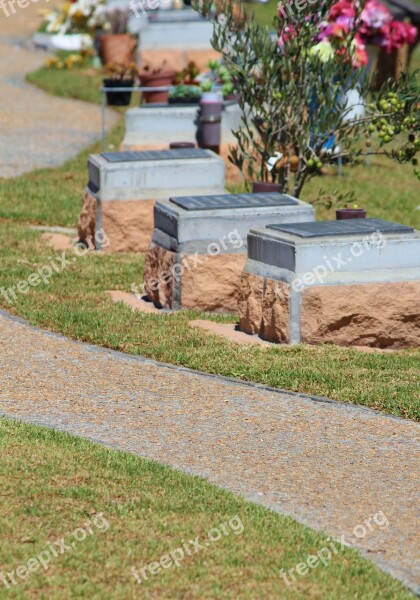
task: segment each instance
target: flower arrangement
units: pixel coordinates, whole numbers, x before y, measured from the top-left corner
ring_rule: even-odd
[[[54,34],[73,34],[90,33],[96,29],[100,16],[103,11],[105,0],[72,0],[66,2],[59,8],[44,12],[44,19],[39,31]]]
[[[357,31],[354,37],[355,59],[355,67],[365,66],[368,62],[367,45],[373,45],[384,49],[390,53],[400,48],[405,44],[413,44],[417,36],[417,29],[409,23],[393,20],[391,13],[387,7],[376,0],[367,0],[363,7],[350,0],[341,0],[333,4],[326,19],[319,24],[320,32],[318,37],[321,53],[328,57],[332,55],[332,49],[339,50],[344,39],[348,37],[351,31]]]

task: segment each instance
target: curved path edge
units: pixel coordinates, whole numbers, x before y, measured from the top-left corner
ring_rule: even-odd
[[[202,477],[213,483],[293,518],[336,539],[344,535],[363,555],[400,580],[415,593],[420,594],[420,578],[417,488],[416,482],[419,478],[419,428],[417,423],[377,412],[367,408],[200,372],[81,342],[30,325],[19,317],[0,310],[0,413],[5,416],[71,433],[119,450],[128,451]],[[362,539],[354,537],[355,528],[379,512],[385,515],[388,526],[371,528]]]

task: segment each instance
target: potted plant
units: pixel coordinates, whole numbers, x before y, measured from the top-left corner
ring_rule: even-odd
[[[177,104],[181,105],[190,104],[197,104],[200,100],[202,93],[200,87],[193,85],[180,84],[170,89],[169,95],[169,104]]]
[[[201,90],[199,86],[199,82],[197,78],[201,72],[195,62],[190,61],[187,66],[183,70],[176,73],[174,79],[175,87],[170,90],[169,95],[169,104],[196,104],[199,102],[201,95]]]
[[[157,68],[153,68],[148,65],[147,64],[139,74],[140,80],[140,85],[143,87],[170,87],[174,80],[176,73],[174,69],[165,68],[165,63],[163,63],[162,67]],[[164,104],[168,103],[169,93],[169,88],[168,91],[158,91],[144,92],[143,97],[146,103],[149,104],[163,103]]]
[[[105,66],[105,71],[109,76],[103,80],[104,86],[108,88],[118,88],[123,87],[128,88],[132,88],[135,82],[137,75],[137,66],[133,63],[127,66],[127,65],[115,63],[111,63]],[[114,106],[129,106],[131,99],[131,91],[113,91],[111,92],[106,92],[108,104]]]
[[[221,64],[218,60],[212,60],[207,64],[210,70],[208,75],[202,80],[200,84],[202,91],[206,93],[209,92],[220,91],[225,100],[236,99],[235,91],[233,81],[228,69]]]
[[[135,58],[135,53],[137,46],[137,38],[128,32],[128,24],[130,16],[130,8],[104,8],[97,17],[95,23],[95,27],[105,32],[98,36],[98,51],[102,64],[115,63],[126,65],[130,65]]]
[[[199,81],[197,79],[200,73],[200,70],[197,65],[194,61],[190,61],[186,67],[181,71],[180,71],[175,74],[174,83],[177,85],[185,84],[183,85],[199,85]]]

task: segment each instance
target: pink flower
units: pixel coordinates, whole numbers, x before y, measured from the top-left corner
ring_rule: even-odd
[[[362,30],[364,28],[367,33],[371,30],[380,30],[382,27],[391,22],[392,16],[388,8],[375,0],[368,0],[360,16],[362,25],[361,33],[365,33]],[[370,31],[370,35],[372,35],[373,31]]]
[[[340,16],[344,16],[349,17],[354,19],[355,15],[355,11],[353,3],[351,0],[340,0],[331,7],[329,14],[329,20],[334,21]]]
[[[413,25],[409,23],[404,22],[403,24],[405,28],[405,44],[406,42],[409,46],[410,45],[414,44],[417,38],[418,32],[418,28]]]
[[[417,28],[414,26],[408,23],[397,21],[392,21],[384,27],[384,36],[381,45],[389,53],[400,48],[405,44],[413,44],[417,37]]]
[[[364,45],[361,40],[357,35],[354,40],[355,44],[355,50],[352,61],[352,66],[357,69],[367,65],[368,61],[368,54],[366,50]]]
[[[357,61],[364,65],[367,60],[367,56],[364,46],[369,43],[384,48],[390,53],[406,44],[413,44],[417,37],[417,28],[405,22],[393,21],[391,13],[387,7],[377,0],[367,0],[365,6],[357,19],[359,27],[356,37]],[[339,0],[330,9],[328,20],[320,25],[320,32],[317,40],[334,40],[339,41],[345,39],[355,26],[356,22],[356,8],[359,0]]]
[[[288,25],[285,25],[280,32],[280,34],[278,40],[278,45],[281,49],[282,48],[284,47],[286,43],[296,38],[298,34],[297,30],[295,28],[292,24]]]
[[[318,36],[318,40],[322,41],[322,40],[326,39],[337,38],[341,40],[344,39],[349,32],[348,26],[337,23],[333,23],[326,26],[321,32]]]

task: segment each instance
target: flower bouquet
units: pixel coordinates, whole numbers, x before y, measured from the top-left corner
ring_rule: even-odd
[[[368,0],[361,11],[352,0],[340,0],[333,5],[326,20],[320,23],[320,33],[318,37],[322,51],[329,56],[335,51],[339,51],[343,41],[352,31],[356,30],[354,37],[355,54],[354,67],[356,68],[368,65],[368,57],[367,46],[372,45],[383,49],[390,53],[400,48],[405,44],[413,44],[417,36],[417,29],[409,23],[394,20],[388,8],[376,0]]]
[[[79,51],[83,48],[87,48],[92,46],[92,34],[95,29],[95,24],[104,4],[104,0],[75,0],[64,3],[60,8],[56,8],[50,11],[43,11],[44,19],[38,32],[51,35],[51,46],[56,49],[62,50]]]

